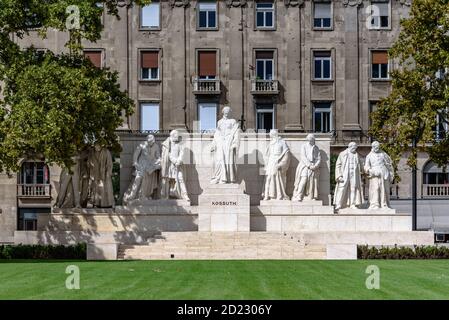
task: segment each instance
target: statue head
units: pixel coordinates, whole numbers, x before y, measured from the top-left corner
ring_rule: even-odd
[[[151,135],[151,134],[147,136],[147,141],[150,146],[154,144],[155,143],[155,139],[154,135]]]
[[[170,133],[170,140],[173,142],[179,142],[180,137],[179,134],[178,130],[172,130]]]
[[[306,138],[306,139],[312,146],[315,145],[315,138],[314,134],[308,134]]]
[[[378,141],[374,141],[371,145],[372,147],[372,151],[377,153],[378,152],[380,151],[380,143]]]
[[[357,143],[353,142],[350,142],[348,145],[348,149],[351,153],[355,153],[358,147]]]
[[[100,152],[102,149],[102,147],[100,143],[95,143],[94,148],[96,152]]]
[[[276,140],[274,139],[278,139],[279,135],[279,133],[277,129],[271,129],[269,134],[271,139]]]
[[[222,111],[224,117],[226,118],[230,115],[231,111],[231,108],[229,106],[225,106]]]

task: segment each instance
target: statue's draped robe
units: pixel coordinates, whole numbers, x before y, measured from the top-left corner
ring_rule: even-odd
[[[214,183],[235,183],[237,179],[237,173],[236,164],[239,145],[240,133],[239,123],[234,119],[224,119],[224,118],[218,121],[217,128],[214,135],[213,142],[213,147],[215,148],[214,167],[214,173],[211,182]]]
[[[289,200],[286,190],[287,174],[290,161],[290,151],[285,141],[281,139],[274,141],[270,141],[270,144],[267,148],[266,157],[267,155],[267,160],[265,182],[263,198],[268,199]]]
[[[363,202],[363,193],[361,175],[363,168],[358,153],[352,154],[348,149],[339,154],[336,162],[335,171],[335,178],[337,181],[334,196],[334,205],[338,208],[345,208],[349,206],[360,206]],[[343,181],[339,183],[337,179],[341,176],[343,177]]]
[[[390,207],[390,184],[394,177],[394,171],[391,159],[385,152],[372,152],[367,155],[365,162],[365,171],[369,177],[369,198],[370,208],[374,209],[379,208],[386,208]]]
[[[150,146],[148,142],[144,142],[137,147],[133,157],[133,163],[136,164],[135,169],[135,177],[131,183],[123,198],[124,203],[126,204],[131,201],[136,199],[143,200],[155,198],[160,183],[159,178],[160,160],[160,148],[155,142]]]
[[[74,166],[71,167],[72,174],[68,168],[63,168],[60,175],[59,188],[57,198],[55,203],[55,207],[60,208],[73,208],[77,205],[80,205],[79,198],[79,186],[80,180],[79,163],[77,159]]]
[[[183,147],[180,143],[173,143],[169,137],[162,144],[161,174],[162,180],[162,198],[167,199],[172,198],[189,200],[186,189],[184,178],[185,174],[183,168],[184,168],[183,163],[184,152]],[[176,163],[180,163],[177,167]]]
[[[103,208],[114,207],[114,200],[112,180],[112,171],[113,167],[112,156],[109,150],[103,147],[100,151],[92,150],[89,161],[89,169],[91,181],[91,200],[94,207]]]
[[[301,146],[299,163],[296,171],[295,180],[295,187],[293,197],[294,200],[301,200],[305,196],[311,199],[318,199],[319,195],[319,168],[321,161],[321,157],[319,148],[315,145],[311,145],[310,143],[306,143]],[[310,169],[309,166],[313,166],[317,168],[314,170]]]

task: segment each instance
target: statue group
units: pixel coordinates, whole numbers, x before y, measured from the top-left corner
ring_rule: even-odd
[[[128,189],[125,193],[123,199],[124,204],[129,204],[133,201],[137,200],[141,201],[150,200],[154,200],[159,198],[166,199],[183,199],[190,202],[187,191],[184,179],[184,166],[183,162],[184,152],[183,147],[180,141],[180,133],[176,130],[172,130],[169,136],[162,144],[162,152],[157,144],[153,135],[149,135],[146,141],[142,143],[137,147],[133,157],[133,165],[135,169],[135,177]]]
[[[186,187],[185,179],[184,149],[178,130],[173,130],[159,148],[153,135],[149,135],[146,140],[137,146],[133,156],[134,177],[123,197],[123,203],[128,206],[137,201],[179,199],[190,201]],[[364,163],[357,151],[357,144],[353,142],[349,143],[348,148],[339,154],[335,168],[335,178],[336,184],[333,203],[336,210],[347,208],[359,209],[364,203],[362,175],[366,176],[369,182],[369,209],[389,208],[390,185],[394,177],[394,171],[390,157],[380,149],[380,145],[377,141],[372,143],[372,150],[367,156]],[[265,178],[262,194],[263,201],[278,200],[289,200],[298,202],[319,200],[320,196],[319,183],[320,179],[321,153],[313,134],[307,135],[305,143],[301,145],[296,169],[293,193],[291,199],[287,191],[287,173],[290,166],[292,154],[286,141],[280,137],[278,130],[271,130],[269,134],[270,139],[265,154]],[[112,186],[112,156],[108,149],[96,145],[93,149],[82,153],[74,159],[75,164],[70,170],[64,169],[61,174],[60,188],[56,205],[61,208],[80,207],[87,207],[89,203],[94,207],[101,208],[114,207],[114,200]],[[230,118],[231,109],[227,106],[223,110],[223,117],[218,121],[211,146],[214,162],[211,184],[231,184],[237,182],[237,160],[240,143],[241,130],[237,120]]]
[[[96,208],[109,208],[114,206],[114,199],[112,181],[113,162],[111,152],[97,143],[93,148],[84,150],[77,156],[73,158],[74,164],[70,169],[66,168],[62,170],[60,177],[60,185],[57,200],[56,198],[55,207],[60,208],[86,208],[89,204]]]

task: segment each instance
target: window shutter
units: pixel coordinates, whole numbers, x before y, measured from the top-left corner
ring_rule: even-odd
[[[158,52],[156,51],[148,51],[146,52],[142,52],[141,55],[142,59],[141,64],[142,68],[158,68]]]
[[[274,53],[273,55],[273,51],[256,51],[256,59],[273,59]]]
[[[331,3],[315,3],[315,5],[314,14],[315,18],[331,18]]]
[[[95,67],[100,68],[102,67],[102,52],[100,51],[85,51],[84,54],[84,56],[90,60]]]
[[[388,53],[385,51],[374,51],[376,52],[372,52],[372,64],[388,64]]]
[[[214,51],[199,51],[198,55],[199,71],[199,76],[215,76],[217,75],[216,60],[216,52]]]
[[[387,3],[374,3],[371,5],[376,6],[377,6],[379,10],[379,16],[389,16],[389,4]]]

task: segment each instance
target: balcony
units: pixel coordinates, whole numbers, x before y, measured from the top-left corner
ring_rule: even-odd
[[[42,199],[47,198],[51,198],[51,185],[47,184],[40,185],[36,184],[21,184],[17,185],[17,197],[20,198],[40,198]]]
[[[279,94],[279,89],[278,80],[266,80],[254,79],[252,80],[251,81],[251,93],[254,94],[263,94],[267,95],[274,94]]]
[[[195,94],[202,95],[200,94],[209,95],[218,95],[221,93],[220,88],[220,81],[218,78],[214,79],[200,79],[196,76],[193,81],[193,93]]]
[[[425,198],[449,198],[449,184],[423,184],[422,197]]]

